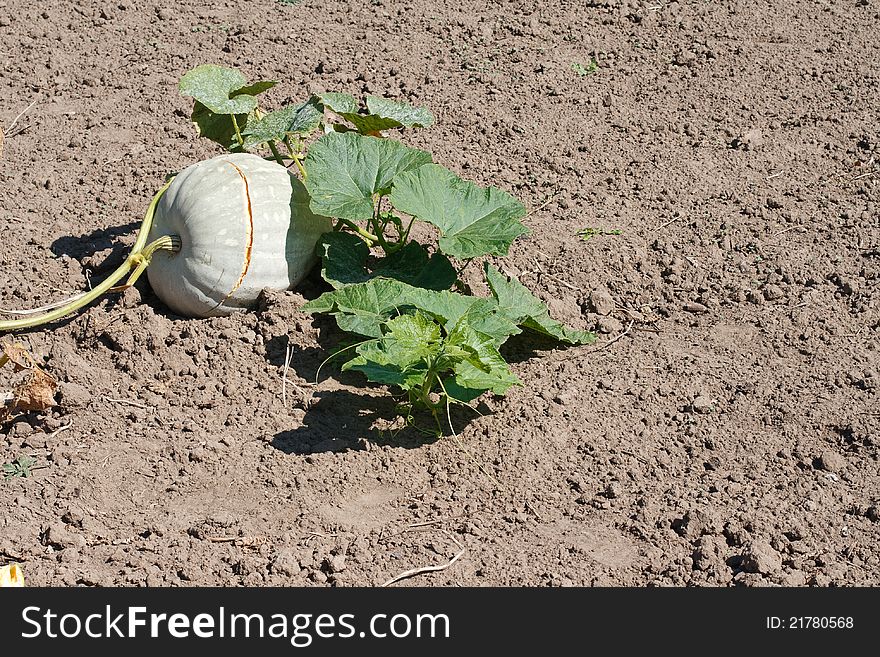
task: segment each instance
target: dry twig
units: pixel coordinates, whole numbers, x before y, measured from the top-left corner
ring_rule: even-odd
[[[387,587],[404,579],[427,573],[444,571],[450,567],[464,555],[466,548],[453,536],[449,534],[453,541],[457,544],[460,549],[448,562],[438,565],[432,565],[420,567],[405,571],[383,583],[380,587]]]

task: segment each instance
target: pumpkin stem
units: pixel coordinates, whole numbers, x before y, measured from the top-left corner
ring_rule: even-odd
[[[36,327],[55,321],[88,305],[106,293],[130,287],[147,267],[153,254],[158,250],[166,250],[175,251],[181,248],[180,238],[176,236],[163,236],[148,244],[147,240],[159,200],[171,184],[170,179],[153,198],[147,210],[131,253],[123,264],[114,271],[108,278],[88,292],[73,298],[70,302],[42,315],[14,320],[0,321],[0,332]],[[117,289],[113,287],[131,271],[131,275],[126,284]]]

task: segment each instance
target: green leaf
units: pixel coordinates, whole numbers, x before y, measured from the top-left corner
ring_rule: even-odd
[[[262,81],[258,81],[235,90],[233,96],[243,95],[248,95],[255,96],[274,87],[278,84],[278,81],[273,81],[266,80]]]
[[[269,141],[281,141],[289,135],[305,136],[317,129],[323,118],[323,107],[315,97],[308,101],[296,105],[288,106],[270,113],[258,120],[249,122],[247,129],[242,131],[244,138],[244,148],[251,148]]]
[[[307,312],[317,313],[321,312],[333,314],[336,318],[338,326],[343,330],[370,337],[379,337],[383,335],[381,325],[395,313],[398,308],[404,305],[401,298],[405,284],[396,281],[377,279],[366,283],[349,285],[333,291],[324,293],[318,298],[306,303],[301,309]]]
[[[323,235],[318,246],[318,251],[322,261],[322,277],[336,289],[349,285],[368,281],[370,277],[366,269],[366,264],[370,251],[366,243],[358,236],[348,232],[334,231]]]
[[[457,277],[456,271],[452,264],[446,256],[438,252],[429,255],[427,249],[422,245],[414,241],[410,241],[399,249],[381,260],[374,269],[374,276],[381,276],[398,280],[409,284],[415,287],[431,290],[448,290],[454,283]]]
[[[318,97],[321,103],[332,111],[340,115],[348,113],[357,113],[358,109],[358,101],[351,95],[346,93],[328,92],[327,93],[319,94]]]
[[[398,121],[384,117],[369,114],[349,113],[343,113],[339,115],[351,122],[360,133],[366,135],[380,136],[381,131],[394,128],[403,127]]]
[[[246,87],[246,77],[238,70],[215,65],[201,65],[187,72],[180,80],[179,87],[181,94],[191,97],[215,114],[248,114],[257,108],[257,101],[254,95],[274,85],[274,82],[259,82]]]
[[[197,128],[199,136],[210,139],[229,151],[241,151],[241,146],[238,141],[230,115],[214,113],[199,102],[195,100],[191,119]],[[240,114],[235,115],[240,129],[248,125],[252,115]]]
[[[427,164],[413,171],[404,171],[395,178],[390,200],[396,209],[433,224],[442,232],[439,244],[441,251],[457,258],[468,259],[484,255],[507,255],[510,245],[517,237],[526,233],[528,229],[519,221],[526,213],[524,206],[510,194],[494,187],[483,188],[460,178],[450,171],[438,165]]]
[[[357,370],[365,373],[370,381],[398,386],[404,390],[410,390],[423,385],[430,369],[431,362],[442,348],[441,327],[431,318],[419,312],[412,314],[402,315],[388,321],[385,325],[386,332],[381,339],[369,341],[358,346],[356,350],[359,355],[342,366],[344,370]]]
[[[395,176],[430,162],[431,154],[407,147],[396,141],[364,136],[349,132],[325,134],[312,145],[303,164],[307,173],[306,185],[312,197],[312,210],[318,214],[353,220],[369,220],[374,212],[373,196],[387,194]]]
[[[492,292],[502,310],[513,322],[535,331],[552,337],[569,344],[591,344],[597,339],[594,333],[569,328],[551,318],[545,304],[517,280],[505,276],[496,268],[486,262],[485,267],[486,278]]]
[[[368,96],[366,102],[368,114],[395,121],[398,125],[393,127],[430,127],[434,122],[434,117],[427,108],[413,106],[406,103],[375,96]]]
[[[376,278],[366,282],[350,285],[325,293],[304,305],[302,309],[312,313],[329,313],[334,315],[341,329],[369,337],[379,337],[383,335],[381,327],[386,320],[410,308],[414,308],[433,316],[449,331],[466,314],[471,326],[503,341],[508,336],[518,333],[519,329],[501,311],[494,299],[466,296],[448,291],[433,291],[415,287],[399,281],[383,278]]]
[[[366,269],[370,251],[362,239],[352,233],[342,232],[332,232],[324,235],[319,244],[319,253],[322,259],[322,277],[335,288],[368,281],[373,278],[380,277],[398,280],[416,287],[434,290],[442,290],[450,288],[456,279],[455,269],[446,257],[438,253],[429,256],[424,246],[412,241],[387,257],[380,259],[371,272]]]
[[[426,127],[434,124],[434,116],[425,108],[418,108],[405,103],[374,96],[367,96],[367,113],[360,113],[358,101],[352,95],[344,93],[326,93],[319,96],[322,103],[341,117],[353,124],[360,134],[379,136],[382,130],[405,127]],[[344,126],[335,125],[334,129],[343,133],[347,130]]]
[[[471,324],[469,315],[464,315],[449,332],[447,343],[451,346],[459,346],[468,354],[453,363],[454,376],[449,381],[453,386],[453,392],[447,391],[451,398],[466,402],[485,392],[490,390],[496,394],[505,394],[510,387],[521,383],[517,377],[511,372],[508,365],[498,350],[498,342],[496,337],[476,329]]]

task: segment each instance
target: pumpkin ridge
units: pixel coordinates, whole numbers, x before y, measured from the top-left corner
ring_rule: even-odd
[[[242,284],[250,268],[254,238],[254,229],[252,205],[249,190],[248,180],[243,171],[235,164],[228,160],[224,160],[234,168],[243,181],[246,203],[248,220],[247,231],[247,243],[245,248],[244,261],[242,271],[237,281],[230,292],[216,305],[212,312],[224,304],[239,288]]]

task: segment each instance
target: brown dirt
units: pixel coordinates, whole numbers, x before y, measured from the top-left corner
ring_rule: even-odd
[[[386,94],[430,106],[440,125],[405,138],[469,178],[507,188],[537,210],[527,219],[533,234],[517,243],[505,266],[550,303],[554,316],[580,328],[597,326],[608,346],[557,350],[520,341],[508,350],[524,386],[481,405],[482,416],[455,416],[461,437],[427,441],[418,431],[389,431],[395,408],[381,390],[326,368],[317,387],[308,386],[326,350],[341,338],[329,322],[297,312],[298,303],[319,291],[318,282],[266,298],[262,310],[225,319],[185,320],[169,315],[145,284],[57,326],[20,336],[61,382],[58,407],[0,430],[2,461],[33,454],[41,467],[29,478],[0,481],[0,563],[22,561],[30,585],[374,585],[414,566],[446,562],[464,544],[466,555],[448,570],[407,581],[419,585],[875,585],[880,584],[878,342],[880,335],[880,165],[880,55],[877,1],[640,3],[615,0],[532,2],[342,2],[112,2],[36,3],[0,0],[0,117],[6,136],[0,167],[0,307],[34,307],[81,289],[122,259],[147,202],[168,173],[218,151],[196,138],[175,83],[188,68],[207,61],[241,67],[250,77],[278,77],[270,105],[325,89]],[[286,408],[281,401],[283,361],[287,344],[294,350]],[[623,231],[583,241],[574,234],[587,225]],[[0,390],[14,384],[3,370]]]

